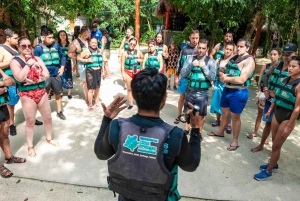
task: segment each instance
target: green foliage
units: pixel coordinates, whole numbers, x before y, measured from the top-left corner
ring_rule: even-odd
[[[147,31],[142,33],[142,36],[140,41],[142,42],[140,43],[148,43],[146,42],[150,39],[153,39],[155,37],[156,33],[156,31],[154,30],[150,30],[152,31]]]

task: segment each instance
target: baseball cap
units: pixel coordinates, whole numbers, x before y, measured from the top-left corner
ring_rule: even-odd
[[[285,45],[282,52],[289,52],[290,53],[297,52],[297,45],[293,43],[289,43]]]

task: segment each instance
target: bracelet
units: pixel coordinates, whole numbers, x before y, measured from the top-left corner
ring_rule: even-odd
[[[263,92],[268,91],[268,88],[267,87],[263,87]]]
[[[268,113],[271,113],[273,109],[271,108],[269,108],[268,111]]]

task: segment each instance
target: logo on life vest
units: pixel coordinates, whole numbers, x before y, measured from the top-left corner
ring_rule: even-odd
[[[146,137],[140,136],[138,141],[138,136],[136,135],[128,135],[123,146],[127,148],[132,152],[134,152],[137,147],[137,152],[146,154],[157,155],[157,147],[155,146],[151,146],[151,143],[159,143],[159,141],[158,139]]]
[[[289,94],[288,96],[287,92],[283,91],[281,92],[281,96],[286,97],[284,98],[289,99]]]

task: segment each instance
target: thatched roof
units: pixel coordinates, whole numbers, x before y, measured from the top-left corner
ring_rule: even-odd
[[[159,0],[159,1],[155,10],[155,12],[154,12],[156,16],[160,17],[164,17],[165,14],[167,10],[167,8],[170,8],[170,11],[173,12],[177,11],[179,9],[167,0]]]

